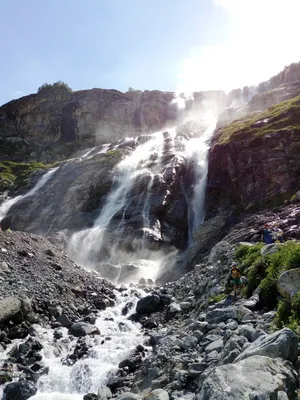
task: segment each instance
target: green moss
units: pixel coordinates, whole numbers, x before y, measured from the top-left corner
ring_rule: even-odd
[[[288,324],[295,327],[300,319],[300,293],[293,298],[292,306],[284,300],[280,300],[280,295],[277,289],[277,281],[282,272],[291,269],[300,267],[300,243],[295,241],[289,241],[278,246],[278,251],[263,258],[260,251],[263,245],[261,243],[253,246],[240,245],[235,252],[235,257],[239,264],[243,274],[248,277],[248,284],[245,289],[245,294],[250,296],[258,286],[260,289],[260,298],[263,303],[271,309],[277,306],[277,314],[276,323],[279,328]]]
[[[271,135],[278,132],[287,133],[287,134],[292,131],[300,131],[300,95],[294,98],[270,107],[265,111],[254,116],[238,120],[221,128],[217,132],[217,139],[219,144],[223,144],[233,140],[242,140],[245,135],[251,135],[255,137],[262,136],[267,134]]]
[[[225,299],[226,298],[226,294],[224,293],[219,293],[221,294],[215,295],[213,296],[208,299],[208,303],[210,303],[208,304],[217,303]]]
[[[0,163],[0,191],[8,190],[13,187],[17,188],[25,186],[29,183],[29,178],[32,173],[43,169],[47,169],[52,167],[56,164],[44,164],[40,162],[22,163],[10,161],[4,161]]]

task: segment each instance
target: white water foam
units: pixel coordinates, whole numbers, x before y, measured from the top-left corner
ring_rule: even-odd
[[[10,198],[4,201],[0,206],[0,222],[4,219],[8,212],[11,207],[22,199],[32,196],[41,188],[43,187],[59,167],[57,167],[51,169],[47,172],[40,178],[35,186],[25,194],[24,195],[20,195],[13,198]]]
[[[101,312],[100,311],[95,325],[99,328],[101,334],[93,337],[86,337],[86,343],[91,346],[89,351],[87,357],[79,360],[72,366],[65,365],[61,362],[68,354],[72,354],[76,345],[77,339],[71,340],[67,333],[67,328],[61,328],[64,337],[55,341],[53,337],[53,330],[43,328],[36,326],[38,336],[37,338],[44,346],[41,352],[43,357],[42,362],[44,365],[49,367],[49,373],[41,377],[37,382],[38,391],[36,395],[29,398],[36,400],[82,400],[84,394],[91,392],[97,393],[99,388],[106,385],[108,378],[108,373],[117,371],[119,363],[128,357],[135,349],[138,344],[142,344],[146,338],[140,331],[140,325],[132,322],[128,318],[129,314],[134,312],[138,298],[145,296],[145,292],[140,289],[127,289],[127,291],[120,293],[116,291],[116,305]],[[122,310],[124,306],[132,301],[131,312],[126,316],[122,316]],[[0,395],[2,395],[3,386],[0,389]],[[17,340],[18,344],[23,341]],[[4,361],[3,356],[0,360]]]

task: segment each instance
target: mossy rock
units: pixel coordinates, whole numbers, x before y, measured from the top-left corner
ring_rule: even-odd
[[[254,137],[258,137],[266,135],[271,135],[279,132],[288,134],[291,132],[296,133],[300,133],[300,95],[296,97],[285,101],[270,107],[265,111],[254,116],[250,117],[246,117],[235,121],[217,130],[216,135],[216,143],[221,144],[225,144],[233,140],[237,141],[245,139],[250,136]]]

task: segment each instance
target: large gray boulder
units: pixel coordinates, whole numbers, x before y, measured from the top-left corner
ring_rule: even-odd
[[[210,264],[216,264],[219,260],[221,263],[221,265],[227,264],[232,262],[232,260],[234,253],[234,247],[229,243],[225,241],[220,241],[222,242],[217,243],[212,249],[209,255],[208,262]]]
[[[273,358],[281,358],[293,362],[297,359],[298,353],[298,338],[294,332],[287,328],[281,330],[269,335],[261,336],[253,342],[237,357],[236,361],[244,360],[245,359],[256,355],[267,356]]]
[[[21,311],[22,307],[22,302],[18,298],[11,296],[0,300],[0,323],[4,322],[12,318],[18,313]]]
[[[244,307],[240,306],[241,307],[231,307],[217,308],[208,312],[206,316],[206,319],[209,324],[217,324],[222,322],[226,322],[228,320],[236,320],[241,321],[244,316],[247,315],[252,315],[252,312],[248,309]]]
[[[196,400],[255,400],[271,400],[285,399],[284,394],[287,394],[286,399],[296,400],[297,396],[296,392],[298,383],[297,374],[290,363],[284,361],[257,355],[246,359],[234,364],[229,364],[218,367],[204,380],[200,393],[197,395]],[[277,394],[282,391],[280,398]]]
[[[142,397],[140,395],[129,392],[126,392],[122,394],[117,397],[117,400],[142,400]]]
[[[279,278],[277,282],[277,288],[281,295],[290,301],[295,294],[300,291],[300,268],[296,268],[296,269],[289,270],[282,273]]]

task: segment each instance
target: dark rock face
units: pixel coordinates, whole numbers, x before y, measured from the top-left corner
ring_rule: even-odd
[[[209,155],[209,162],[206,205],[207,203],[207,218],[222,214],[228,214],[233,211],[237,213],[252,208],[270,204],[281,197],[287,196],[288,199],[300,188],[299,175],[300,171],[299,154],[300,142],[298,129],[292,129],[255,136],[246,132],[242,138],[232,139],[225,143],[218,143],[218,136],[213,140]]]
[[[33,159],[50,160],[68,157],[75,151],[100,143],[105,143],[120,139],[129,135],[136,136],[141,133],[153,132],[163,128],[166,124],[176,120],[181,115],[176,105],[172,103],[175,94],[171,92],[149,91],[137,91],[122,93],[116,90],[93,89],[75,92],[71,92],[58,88],[24,97],[10,102],[0,108],[0,147],[3,152],[0,153],[0,158],[9,154],[15,159]],[[225,102],[225,96],[223,92],[212,91],[195,94],[195,102],[201,106],[202,99],[211,99],[222,107]],[[56,148],[52,148],[54,143]]]

